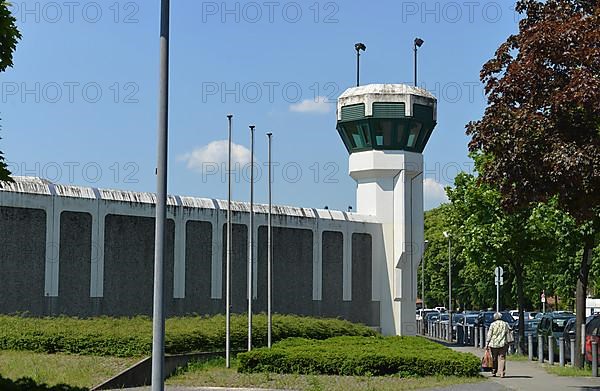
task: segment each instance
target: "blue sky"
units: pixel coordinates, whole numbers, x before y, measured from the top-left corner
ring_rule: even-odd
[[[480,117],[486,104],[478,77],[482,65],[517,27],[513,1],[376,1],[220,2],[189,0],[171,0],[171,44],[169,178],[169,193],[214,198],[227,198],[224,164],[228,113],[234,113],[235,156],[242,168],[249,158],[249,124],[257,125],[255,157],[261,168],[255,190],[257,202],[266,202],[266,132],[273,131],[274,202],[281,204],[342,209],[355,205],[355,183],[347,174],[348,155],[335,129],[335,98],[355,83],[355,42],[364,42],[368,49],[361,57],[361,83],[412,83],[412,42],[417,35],[426,41],[419,53],[419,83],[438,97],[438,125],[425,151],[426,208],[433,207],[444,199],[442,187],[452,182],[459,169],[470,169],[464,125]],[[141,191],[155,191],[156,136],[158,96],[159,0],[58,2],[14,1],[12,6],[23,36],[17,48],[14,68],[0,75],[1,148],[14,174],[41,176],[60,183]],[[234,199],[248,200],[248,169],[235,174]]]

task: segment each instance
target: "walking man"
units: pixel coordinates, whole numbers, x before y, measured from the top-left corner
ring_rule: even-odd
[[[492,376],[496,376],[497,372],[502,379],[505,375],[505,367],[506,355],[509,343],[509,338],[508,334],[512,332],[507,322],[503,321],[501,318],[501,314],[497,312],[493,315],[494,320],[489,329],[486,344],[486,349],[491,349],[493,363]]]

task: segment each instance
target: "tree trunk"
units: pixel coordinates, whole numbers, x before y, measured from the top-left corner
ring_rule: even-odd
[[[585,324],[586,314],[586,301],[588,280],[590,268],[592,262],[593,242],[593,236],[589,236],[584,239],[584,247],[576,289],[576,344],[575,365],[576,368],[583,368],[584,364],[584,357],[581,353],[581,340],[586,336],[581,334],[581,327]]]

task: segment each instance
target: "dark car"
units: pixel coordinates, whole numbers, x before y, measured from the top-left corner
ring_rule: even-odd
[[[467,341],[464,337],[465,329],[469,337],[474,331],[471,329],[466,330],[465,326],[474,326],[478,316],[475,312],[470,314],[463,314],[459,319],[458,317],[454,328],[456,333],[457,341],[462,342]]]
[[[488,328],[494,320],[493,317],[496,311],[483,311],[479,313],[479,314],[475,323],[478,327],[482,325],[487,328]],[[502,315],[501,319],[506,322],[507,322],[510,327],[513,328],[516,322],[507,310],[500,313]]]
[[[595,314],[586,318],[586,360],[591,361],[591,353],[590,349],[591,345],[591,340],[594,334],[598,335],[598,325],[600,322],[600,314]],[[571,340],[575,340],[576,328],[576,318],[571,318],[567,323],[564,330],[563,335],[565,346],[565,359],[570,361],[571,353]],[[589,341],[589,347],[588,344],[588,339]]]
[[[565,360],[570,360],[571,354],[571,345],[570,341],[575,340],[576,328],[576,318],[572,318],[567,321],[563,334],[564,341],[565,347]],[[587,324],[587,319],[586,322]]]
[[[524,321],[524,330],[525,346],[528,342],[528,336],[531,335],[533,339],[534,343],[535,343],[537,336],[537,329],[539,322],[540,324],[540,319],[527,319],[525,320]],[[516,322],[514,328],[516,336],[517,335],[519,334],[519,324],[520,323]]]
[[[566,312],[552,312],[544,314],[541,318],[537,328],[537,335],[544,337],[544,341],[543,350],[545,354],[548,350],[548,345],[547,340],[548,336],[552,335],[554,339],[553,346],[554,344],[554,354],[558,356],[559,350],[558,340],[561,336],[562,338],[568,321],[576,317],[574,314]],[[534,345],[537,346],[537,341],[534,341]]]

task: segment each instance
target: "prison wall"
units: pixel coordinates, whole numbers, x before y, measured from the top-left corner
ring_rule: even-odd
[[[16,183],[0,185],[0,310],[3,314],[26,313],[36,316],[63,315],[84,317],[104,315],[117,316],[152,315],[155,212],[155,194],[58,185],[36,178],[17,178]],[[384,262],[374,243],[381,242],[381,226],[368,217],[337,211],[275,206],[273,217],[273,312],[342,318],[377,327],[380,319],[378,270]],[[176,196],[168,196],[165,256],[165,303],[168,316],[224,313],[227,248],[226,201]],[[249,204],[235,201],[232,205],[231,306],[233,313],[247,312],[247,279],[249,240]],[[267,206],[255,205],[252,290],[253,312],[264,312],[267,308]]]

